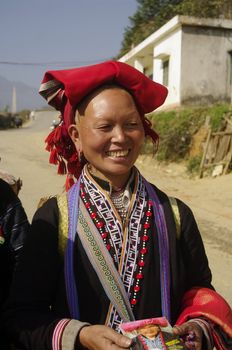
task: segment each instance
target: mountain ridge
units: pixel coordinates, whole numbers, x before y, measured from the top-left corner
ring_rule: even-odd
[[[11,112],[12,102],[13,87],[16,91],[16,108],[18,112],[24,109],[28,109],[30,110],[39,108],[43,107],[47,104],[39,94],[37,89],[19,81],[9,81],[4,77],[0,75],[0,110],[4,110],[8,106]]]

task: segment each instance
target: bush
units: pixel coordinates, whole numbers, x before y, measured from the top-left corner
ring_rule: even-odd
[[[4,129],[11,128],[13,124],[11,114],[9,113],[0,112],[0,129]]]
[[[14,115],[8,112],[0,112],[0,129],[5,129],[14,128],[15,126],[14,119],[16,115]],[[23,110],[19,112],[18,111],[17,115],[20,119],[21,118],[23,123],[25,123],[28,119],[28,118],[30,111],[28,110]]]
[[[201,156],[194,156],[196,157],[189,158],[188,162],[187,163],[187,172],[192,175],[195,175],[199,173],[201,160]]]
[[[174,161],[187,160],[188,158],[191,145],[192,137],[200,128],[205,123],[206,117],[210,117],[210,125],[213,131],[219,129],[222,123],[224,114],[230,111],[230,105],[215,105],[208,107],[207,106],[201,107],[191,107],[181,108],[177,110],[160,112],[156,112],[149,115],[149,119],[151,120],[153,128],[157,131],[160,137],[159,148],[157,154],[157,159],[161,161]],[[143,149],[143,153],[152,153],[152,147],[150,143],[146,143]],[[193,159],[190,168],[196,163],[196,159]]]

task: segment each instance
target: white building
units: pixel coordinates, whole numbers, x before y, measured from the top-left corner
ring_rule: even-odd
[[[218,102],[231,102],[232,80],[232,20],[218,19],[209,19],[184,16],[176,16],[168,22],[125,55],[118,60],[130,64],[150,77],[154,80],[167,86],[169,91],[167,99],[164,106],[179,106],[183,104],[202,104]]]

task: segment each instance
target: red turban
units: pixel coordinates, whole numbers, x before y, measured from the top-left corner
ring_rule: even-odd
[[[110,83],[121,86],[131,93],[134,98],[135,102],[140,113],[146,135],[150,137],[155,143],[159,137],[151,127],[151,123],[145,118],[144,114],[151,112],[163,104],[167,95],[167,89],[162,85],[157,83],[150,79],[133,67],[124,63],[115,61],[108,61],[99,64],[77,68],[55,71],[50,71],[46,72],[42,81],[39,92],[48,102],[52,106],[61,112],[61,122],[59,126],[49,134],[46,140],[47,144],[47,150],[51,152],[50,158],[50,162],[54,164],[58,164],[58,173],[63,174],[67,172],[78,178],[82,167],[79,161],[77,152],[68,134],[68,126],[74,122],[75,110],[78,103],[91,92],[97,88],[105,84]],[[65,164],[64,159],[66,160],[67,164]]]

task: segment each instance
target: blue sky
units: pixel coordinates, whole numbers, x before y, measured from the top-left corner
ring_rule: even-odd
[[[0,3],[0,75],[11,81],[20,81],[34,87],[38,87],[46,70],[51,69],[59,69],[96,63],[110,58],[118,54],[125,29],[130,23],[128,17],[136,13],[137,5],[136,0],[38,0],[2,0]],[[36,65],[5,64],[1,62],[20,63],[39,63]]]

